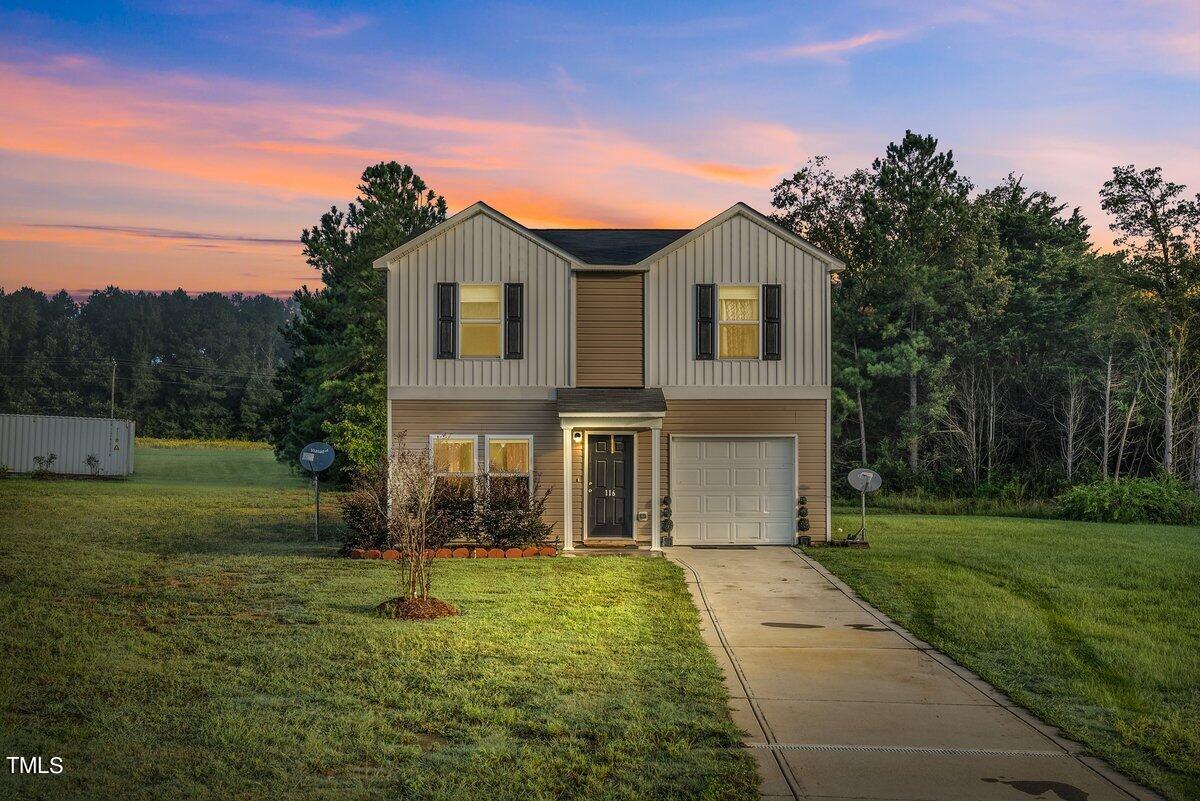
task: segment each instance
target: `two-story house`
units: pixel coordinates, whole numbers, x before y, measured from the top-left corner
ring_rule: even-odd
[[[563,549],[635,543],[659,550],[664,517],[670,516],[674,544],[794,544],[799,501],[806,498],[813,539],[829,536],[831,274],[844,266],[836,259],[740,203],[692,230],[632,229],[528,229],[483,203],[475,204],[375,261],[375,268],[387,271],[389,442],[430,449],[439,474],[466,477],[482,474],[526,477],[551,491],[547,514]]]

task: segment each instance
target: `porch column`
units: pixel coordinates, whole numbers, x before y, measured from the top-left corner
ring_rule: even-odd
[[[563,440],[563,462],[564,476],[563,499],[564,508],[563,539],[563,551],[569,551],[575,550],[572,539],[573,512],[572,491],[573,487],[572,466],[572,429],[564,426],[562,430]]]
[[[660,464],[661,460],[660,441],[660,428],[655,427],[651,429],[652,449],[651,480],[652,508],[651,512],[652,528],[651,550],[656,552],[661,551],[660,517],[661,513]]]

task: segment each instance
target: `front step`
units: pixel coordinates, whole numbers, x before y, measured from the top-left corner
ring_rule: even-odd
[[[612,538],[608,539],[596,538],[589,538],[580,544],[580,547],[591,549],[618,549],[637,550],[638,546],[636,542],[630,538]]]

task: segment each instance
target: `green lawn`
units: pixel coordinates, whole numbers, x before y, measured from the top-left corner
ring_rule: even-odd
[[[309,490],[262,451],[138,449],[136,477],[126,482],[0,480],[0,511],[8,526],[0,543],[0,742],[4,754],[62,756],[67,770],[61,777],[0,778],[0,796],[30,798],[156,799],[192,797],[377,799],[755,798],[755,767],[728,718],[721,674],[698,635],[697,618],[677,568],[658,558],[440,562],[435,592],[463,608],[463,617],[423,622],[384,621],[369,614],[374,604],[397,592],[393,565],[334,558],[335,542],[311,543]]]
[[[870,550],[810,549],[809,553],[913,633],[941,649],[1127,773],[1177,799],[1200,799],[1200,527],[1129,526],[991,517],[950,517],[882,514],[870,519]],[[857,516],[835,516],[834,525],[850,532],[857,528]]]

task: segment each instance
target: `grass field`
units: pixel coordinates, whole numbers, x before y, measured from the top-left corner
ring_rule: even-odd
[[[1200,527],[1130,526],[992,517],[949,517],[879,514],[871,518],[870,550],[810,549],[811,554],[898,622],[973,670],[1125,772],[1177,799],[1200,799]],[[834,525],[851,532],[857,528],[857,516],[835,516]]]
[[[374,604],[397,593],[393,565],[334,558],[335,544],[310,542],[308,489],[260,450],[141,449],[129,482],[0,480],[0,510],[7,525],[0,547],[0,742],[4,754],[62,756],[66,769],[60,777],[0,777],[0,796],[49,799],[302,798],[373,799],[754,798],[756,771],[728,717],[721,674],[698,635],[697,618],[677,568],[662,559],[609,559],[440,562],[435,592],[463,608],[463,617],[423,622],[384,621],[369,614]]]

